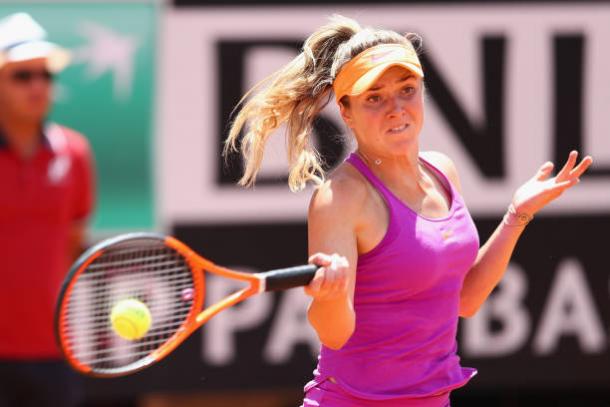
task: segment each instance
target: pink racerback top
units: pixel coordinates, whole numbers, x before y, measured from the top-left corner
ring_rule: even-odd
[[[476,369],[460,367],[456,338],[460,293],[464,278],[476,258],[479,245],[477,230],[460,195],[441,171],[420,157],[421,162],[433,171],[452,197],[449,214],[441,218],[430,218],[419,215],[401,201],[382,183],[355,153],[346,160],[362,173],[384,199],[389,211],[389,222],[386,234],[374,249],[358,256],[354,302],[356,325],[354,333],[341,349],[335,350],[322,346],[314,379],[305,387],[306,391],[329,379],[350,396],[368,400],[419,399],[441,394],[463,385],[476,373]]]

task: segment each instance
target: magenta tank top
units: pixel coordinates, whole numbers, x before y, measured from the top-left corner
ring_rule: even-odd
[[[476,373],[476,369],[460,367],[456,339],[460,294],[464,278],[477,256],[479,240],[475,225],[460,195],[441,171],[420,157],[420,161],[434,172],[451,196],[451,207],[447,216],[440,218],[429,218],[419,215],[397,198],[372,172],[355,153],[346,160],[366,177],[386,202],[389,212],[389,223],[385,236],[374,249],[358,256],[354,302],[356,324],[354,333],[341,349],[335,350],[322,346],[313,380],[305,386],[306,391],[329,379],[350,396],[370,400],[420,399],[446,393],[465,384]]]

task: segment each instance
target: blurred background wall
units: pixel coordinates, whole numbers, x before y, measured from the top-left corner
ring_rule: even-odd
[[[484,242],[499,222],[516,187],[530,177],[544,160],[563,162],[572,148],[594,156],[596,162],[577,188],[539,214],[521,239],[504,281],[476,317],[461,322],[458,341],[464,365],[478,367],[479,375],[453,396],[453,406],[610,405],[610,273],[606,250],[610,228],[610,75],[610,3],[573,1],[510,1],[282,2],[178,0],[174,1],[90,1],[0,2],[0,17],[19,10],[28,11],[49,30],[50,39],[73,50],[75,61],[59,78],[53,119],[87,134],[96,156],[100,195],[89,241],[128,230],[157,230],[173,234],[218,263],[250,271],[301,263],[306,257],[306,211],[311,189],[293,195],[287,188],[282,132],[273,139],[259,184],[251,191],[234,186],[242,163],[234,156],[226,166],[220,154],[231,111],[244,91],[296,55],[304,38],[335,12],[358,19],[362,24],[422,34],[427,89],[426,122],[421,138],[423,148],[443,151],[454,159],[460,173],[465,198]],[[300,402],[302,386],[310,379],[319,347],[305,317],[307,299],[300,290],[255,298],[216,317],[162,363],[127,379],[87,380],[88,405],[142,405],[275,406],[295,406]],[[353,146],[332,102],[315,125],[317,144],[331,168],[341,162]],[[235,287],[210,277],[207,300],[212,303]]]

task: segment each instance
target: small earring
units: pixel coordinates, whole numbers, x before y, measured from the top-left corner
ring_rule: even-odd
[[[382,160],[378,158],[374,160],[374,164],[376,165],[380,165],[382,162]]]

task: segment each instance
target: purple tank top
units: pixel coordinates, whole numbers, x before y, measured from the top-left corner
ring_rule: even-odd
[[[460,293],[464,278],[476,258],[479,246],[477,230],[460,195],[441,171],[420,157],[420,161],[433,171],[451,196],[451,206],[448,215],[442,218],[429,218],[419,215],[397,198],[372,172],[355,153],[346,160],[365,176],[383,198],[389,210],[389,224],[385,235],[380,243],[370,251],[358,256],[354,302],[356,325],[354,333],[341,349],[335,350],[322,346],[314,378],[306,387],[306,391],[330,378],[345,392],[351,396],[371,400],[382,400],[419,398],[443,394],[463,385],[476,373],[476,369],[460,367],[456,338]]]

